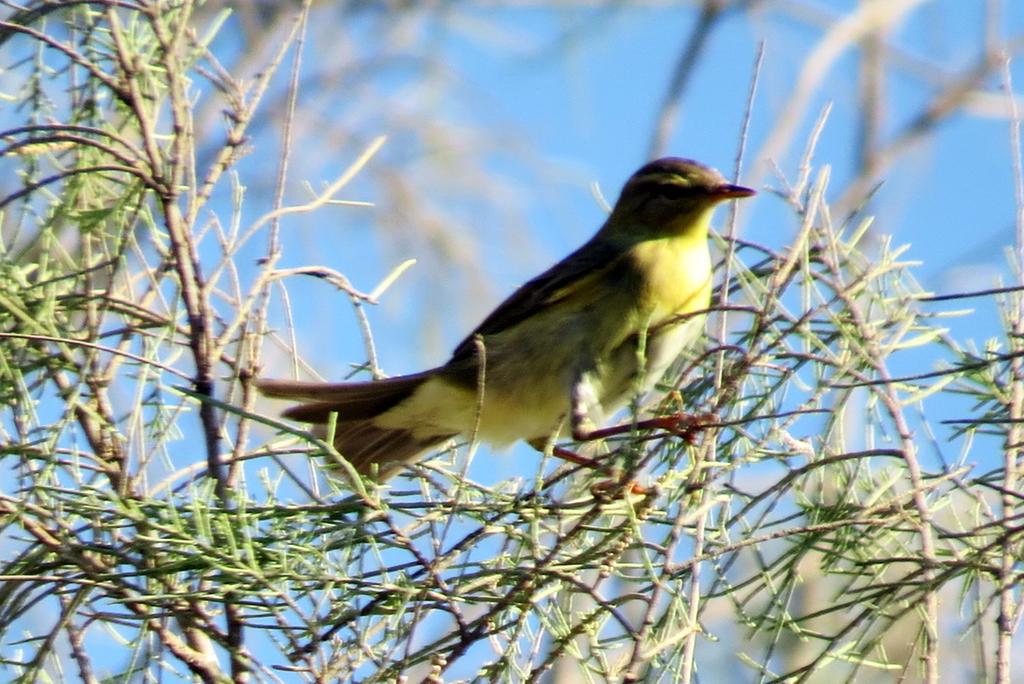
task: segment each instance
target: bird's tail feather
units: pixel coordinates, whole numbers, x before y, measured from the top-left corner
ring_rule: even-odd
[[[265,396],[303,402],[286,410],[282,415],[287,418],[318,425],[314,432],[324,438],[326,431],[324,427],[333,412],[337,414],[334,438],[335,449],[361,473],[372,475],[376,465],[376,479],[384,480],[395,474],[403,464],[413,461],[423,451],[439,445],[455,434],[416,436],[408,429],[380,427],[374,423],[376,418],[409,397],[437,371],[433,370],[420,373],[375,381],[337,384],[283,380],[258,380],[257,387]]]
[[[404,464],[414,462],[419,455],[429,449],[440,445],[455,435],[440,435],[416,438],[409,430],[379,427],[367,418],[358,420],[338,420],[334,435],[334,445],[338,452],[361,474],[374,476],[380,482],[396,474]],[[318,428],[318,432],[324,432],[324,428]]]
[[[304,382],[287,380],[257,380],[257,387],[265,396],[306,402],[287,409],[282,415],[287,418],[307,423],[326,423],[331,412],[337,412],[342,420],[369,418],[377,416],[409,397],[425,381],[434,375],[436,370],[367,382],[339,383]]]

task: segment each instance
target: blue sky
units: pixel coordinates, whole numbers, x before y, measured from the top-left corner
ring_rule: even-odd
[[[452,10],[453,17],[425,32],[448,73],[427,95],[418,89],[416,72],[393,72],[383,90],[402,94],[414,114],[472,131],[490,151],[485,162],[523,219],[511,226],[496,218],[504,207],[487,206],[472,186],[461,190],[443,177],[429,177],[410,165],[409,176],[422,193],[442,196],[447,208],[470,226],[452,225],[453,239],[479,247],[477,266],[487,281],[483,290],[457,304],[445,284],[459,275],[423,258],[420,243],[376,229],[374,210],[334,208],[292,224],[285,260],[296,263],[327,261],[366,290],[403,258],[420,258],[420,263],[387,294],[380,311],[372,312],[385,369],[394,374],[442,360],[447,352],[501,297],[585,240],[604,217],[588,186],[596,181],[611,202],[625,178],[645,160],[653,123],[681,45],[696,15],[690,6],[608,10],[582,22],[566,10]],[[1013,202],[1008,120],[988,115],[956,114],[884,174],[884,184],[872,206],[878,232],[912,244],[911,258],[922,261],[920,278],[936,291],[990,286],[1006,270],[1001,248],[1012,239]],[[729,172],[732,167],[758,43],[764,41],[764,61],[752,117],[743,180],[769,186],[778,185],[756,156],[779,112],[786,106],[803,59],[821,37],[821,29],[768,11],[732,17],[716,30],[685,97],[667,153],[699,159]],[[856,89],[856,60],[851,52],[836,61],[813,99],[786,154],[775,162],[792,178],[807,133],[821,109],[830,102],[832,111],[813,162],[833,167],[833,188],[841,188],[851,172]],[[982,29],[981,3],[931,2],[910,15],[894,44],[909,55],[925,58],[952,74],[975,54]],[[779,200],[765,193],[743,209],[742,236],[778,248],[792,237],[793,226]],[[905,125],[935,91],[897,69],[889,71],[883,130],[891,133]],[[346,150],[316,151],[323,165],[307,164],[303,152],[292,165],[292,177],[319,184],[347,163]],[[365,134],[393,134],[377,163],[424,151],[401,149],[407,139],[384,125]],[[407,339],[419,333],[408,327],[439,315],[441,330],[427,333],[427,346],[409,354]],[[343,196],[359,199],[369,194],[384,210],[393,199],[379,187],[355,186]],[[826,17],[852,7],[857,3],[815,3]],[[1007,34],[1024,23],[1023,13],[1008,9]],[[1024,69],[1014,63],[1015,81],[1024,82]],[[998,79],[989,79],[987,92],[998,92]],[[570,25],[571,40],[558,40]],[[303,352],[323,359],[315,347]],[[327,358],[341,361],[333,348]]]

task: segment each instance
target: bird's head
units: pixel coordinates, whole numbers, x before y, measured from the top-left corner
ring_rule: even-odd
[[[631,176],[624,187],[605,228],[609,232],[636,238],[670,237],[694,230],[706,231],[712,209],[723,200],[748,197],[755,194],[753,189],[728,183],[716,170],[692,160],[668,157],[648,163]]]

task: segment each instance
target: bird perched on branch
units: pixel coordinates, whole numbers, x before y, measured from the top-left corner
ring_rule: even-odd
[[[262,379],[257,385],[265,396],[303,402],[284,411],[284,417],[321,426],[337,413],[334,446],[358,471],[382,481],[452,437],[475,438],[501,447],[522,438],[539,449],[564,432],[580,440],[632,397],[650,390],[681,351],[699,338],[710,301],[712,270],[707,240],[711,214],[718,203],[755,194],[753,189],[728,183],[718,172],[693,160],[666,158],[647,163],[628,179],[607,221],[586,244],[509,296],[460,344],[445,365],[418,373],[369,382],[328,383]]]

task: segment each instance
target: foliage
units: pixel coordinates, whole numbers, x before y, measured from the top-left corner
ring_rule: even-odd
[[[0,23],[4,42],[19,47],[12,98],[24,122],[3,132],[2,157],[12,170],[0,202],[3,213],[0,271],[0,396],[4,404],[0,532],[0,661],[14,680],[81,679],[392,681],[400,676],[515,681],[572,675],[587,681],[688,681],[741,663],[748,681],[936,680],[942,670],[1009,683],[1013,637],[1021,615],[1020,428],[1024,419],[1024,305],[1018,288],[933,298],[916,283],[903,248],[873,238],[862,205],[886,155],[868,162],[835,211],[825,201],[831,169],[815,166],[813,135],[794,179],[779,175],[775,196],[788,208],[790,243],[778,250],[735,238],[735,215],[715,243],[721,284],[707,348],[680,363],[648,410],[663,414],[698,405],[713,413],[696,439],[641,431],[604,441],[605,457],[622,469],[618,480],[539,457],[535,476],[521,481],[475,482],[466,475],[466,459],[489,457],[474,445],[455,445],[388,488],[358,479],[329,445],[270,417],[253,390],[267,348],[293,350],[288,283],[301,274],[324,279],[350,300],[363,328],[367,369],[378,372],[366,307],[379,301],[400,270],[366,294],[326,267],[281,268],[283,221],[341,203],[340,193],[368,173],[383,140],[364,139],[336,180],[301,205],[284,202],[310,2],[276,11],[278,43],[250,81],[228,72],[212,47],[227,16],[209,5],[98,1],[19,10]],[[280,127],[281,149],[271,207],[253,219],[240,166],[257,121]],[[998,295],[1006,335],[977,353],[946,328],[950,299]],[[963,410],[951,428],[928,419],[928,406],[952,398]],[[969,460],[976,447],[1000,452],[1002,463],[982,473]],[[727,4],[707,2],[702,20],[708,32]],[[973,664],[958,651],[966,634],[979,655]],[[224,112],[218,126],[199,119],[211,109]],[[277,118],[262,119],[273,95]]]

